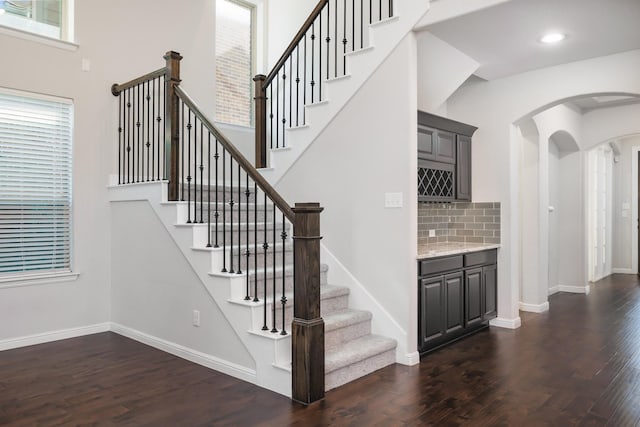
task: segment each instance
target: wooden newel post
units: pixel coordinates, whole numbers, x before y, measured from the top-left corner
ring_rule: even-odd
[[[178,98],[175,91],[175,87],[179,85],[181,81],[180,76],[180,62],[182,57],[178,52],[170,51],[163,56],[166,61],[165,88],[165,108],[166,113],[165,122],[165,179],[169,180],[168,193],[168,201],[177,201],[179,197],[179,109]]]
[[[292,399],[305,405],[324,398],[325,377],[324,322],[320,315],[320,214],[323,209],[318,203],[296,203],[292,211],[295,213],[294,228],[294,317],[292,325]]]
[[[263,85],[266,78],[266,75],[259,74],[254,77],[253,81],[255,82],[254,92],[255,110],[255,168],[265,168],[267,164],[266,129],[266,102],[267,100]]]

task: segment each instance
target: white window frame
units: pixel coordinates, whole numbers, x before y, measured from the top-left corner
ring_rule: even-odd
[[[37,42],[46,45],[72,51],[76,51],[79,46],[74,41],[75,36],[74,29],[74,16],[75,0],[62,0],[62,12],[60,30],[60,38],[49,36],[43,28],[47,25],[39,23],[31,19],[13,15],[6,13],[0,14],[0,34]]]
[[[70,172],[71,176],[70,188],[71,196],[69,218],[69,263],[68,268],[64,268],[53,270],[44,270],[40,271],[36,270],[26,272],[6,273],[0,274],[0,289],[49,283],[68,282],[78,279],[79,274],[74,268],[74,237],[73,214],[74,209],[73,192],[73,146],[74,108],[73,100],[67,98],[63,98],[30,92],[0,87],[0,94],[14,96],[29,99],[67,104],[71,107],[69,122],[71,127],[70,138],[71,165]]]

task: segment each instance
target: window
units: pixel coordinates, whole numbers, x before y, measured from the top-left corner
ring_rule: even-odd
[[[72,201],[71,190],[73,106],[70,101],[0,89],[0,278],[28,273],[60,273],[71,271],[71,213]]]
[[[216,121],[245,126],[250,126],[252,121],[253,93],[253,68],[254,60],[253,37],[255,25],[255,6],[235,0],[217,0],[216,7]]]
[[[69,33],[69,26],[65,24],[66,18],[69,14],[69,10],[70,0],[0,0],[0,25],[56,39],[69,40],[71,37]]]

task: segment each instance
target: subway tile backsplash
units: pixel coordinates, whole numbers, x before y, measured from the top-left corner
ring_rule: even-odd
[[[474,202],[434,203],[418,203],[418,244],[457,242],[492,244],[500,244],[500,203]],[[435,230],[435,237],[429,237],[429,230]]]

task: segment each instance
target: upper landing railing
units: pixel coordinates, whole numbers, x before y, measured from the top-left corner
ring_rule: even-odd
[[[287,146],[286,129],[306,125],[305,106],[326,100],[326,81],[347,75],[347,67],[346,54],[362,49],[368,45],[366,26],[394,16],[393,0],[320,0],[268,75],[259,74],[254,77],[255,87],[255,164],[257,168],[267,167],[267,148],[282,148]]]

